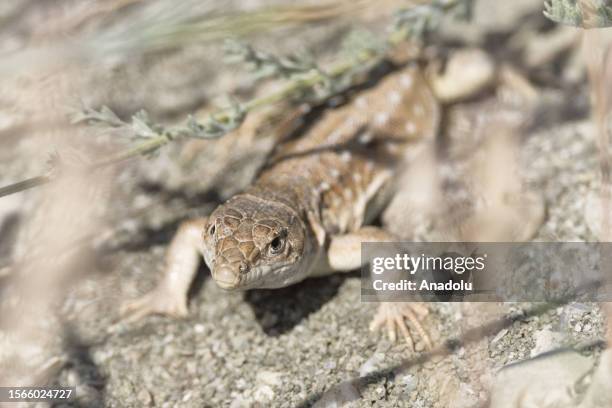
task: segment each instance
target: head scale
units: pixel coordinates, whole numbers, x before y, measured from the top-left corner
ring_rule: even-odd
[[[309,249],[305,247],[307,240],[306,227],[293,209],[284,204],[274,201],[265,201],[258,197],[245,194],[236,196],[216,209],[211,215],[204,233],[204,254],[206,262],[212,273],[213,278],[220,287],[228,289],[270,288],[284,286],[304,278],[307,272],[304,258]]]

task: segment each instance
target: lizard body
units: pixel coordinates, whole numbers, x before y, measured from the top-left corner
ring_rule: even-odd
[[[434,136],[440,119],[438,104],[419,68],[414,64],[384,78],[375,86],[359,94],[344,106],[330,110],[301,137],[285,142],[278,147],[251,187],[219,206],[209,217],[186,222],[182,225],[169,248],[165,277],[154,291],[128,304],[123,311],[137,317],[152,313],[161,313],[181,316],[187,313],[187,292],[202,253],[217,285],[226,289],[274,288],[287,286],[312,276],[357,269],[361,263],[360,242],[396,240],[392,235],[379,228],[366,225],[382,210],[393,189],[393,179],[415,140]],[[423,336],[416,315],[422,315],[423,309],[407,306],[385,305],[372,324],[379,326],[386,322],[390,330],[395,324],[411,344],[404,317],[413,322]]]

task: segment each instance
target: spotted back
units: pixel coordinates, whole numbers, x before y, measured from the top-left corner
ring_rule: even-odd
[[[317,221],[326,233],[339,233],[357,229],[364,223],[368,204],[391,178],[414,141],[433,137],[436,133],[439,120],[438,104],[418,67],[414,65],[387,76],[374,86],[358,94],[348,103],[336,109],[331,109],[303,135],[280,146],[270,164],[262,173],[253,188],[263,195],[276,193],[279,200],[286,200],[290,204],[306,203],[306,210],[311,212],[311,218]]]

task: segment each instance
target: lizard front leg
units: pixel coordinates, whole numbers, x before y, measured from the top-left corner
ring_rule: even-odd
[[[120,314],[128,320],[136,320],[151,314],[163,314],[178,317],[183,317],[187,315],[187,296],[189,288],[197,271],[201,257],[203,241],[202,235],[207,222],[207,217],[185,221],[181,224],[169,247],[166,258],[166,268],[163,278],[153,290],[141,297],[126,303],[121,308]]]
[[[406,321],[410,322],[428,348],[432,349],[432,343],[420,320],[428,313],[427,308],[422,304],[411,302],[382,302],[370,325],[370,330],[376,330],[385,326],[391,341],[395,341],[397,331],[399,331],[411,348],[414,349],[414,341]],[[378,227],[367,226],[351,233],[332,237],[328,248],[327,259],[329,265],[333,271],[349,271],[357,269],[362,265],[361,248],[361,242],[398,242],[397,238],[390,233]]]

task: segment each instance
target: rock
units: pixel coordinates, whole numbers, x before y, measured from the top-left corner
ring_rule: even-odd
[[[596,237],[603,240],[602,231],[603,220],[602,201],[599,191],[593,191],[588,194],[584,204],[584,218],[589,229]],[[612,213],[612,199],[611,200],[609,209]],[[612,225],[612,214],[610,216],[610,222]]]
[[[313,408],[331,408],[342,407],[351,402],[359,400],[361,396],[353,381],[344,381],[327,392],[314,404]]]
[[[579,379],[592,368],[592,360],[573,351],[564,350],[545,354],[529,360],[509,365],[500,370],[495,380],[491,396],[490,408],[525,408],[529,407],[554,408],[572,407],[576,406],[572,396],[569,391]]]
[[[265,370],[258,373],[257,377],[258,383],[271,386],[280,386],[282,383],[282,373],[278,372],[270,371],[265,371]]]
[[[335,369],[337,365],[335,361],[331,360],[330,360],[326,362],[325,361],[324,368],[329,371],[330,371]]]
[[[153,398],[150,392],[145,388],[142,388],[138,393],[137,397],[138,401],[143,405],[141,406],[152,406],[153,404]]]
[[[474,407],[479,405],[479,397],[475,392],[469,385],[465,383],[461,383],[458,390],[448,408],[469,408]]]
[[[610,387],[612,383],[612,350],[608,348],[602,355],[598,366],[593,376],[589,387],[582,402],[579,406],[581,408],[606,408],[612,406],[612,391]]]
[[[372,373],[377,370],[380,366],[384,359],[384,355],[380,353],[375,353],[360,367],[359,372],[359,377],[364,377]]]
[[[260,403],[264,403],[269,402],[273,400],[275,396],[275,393],[272,388],[268,385],[262,385],[255,389],[255,390],[253,394],[254,399],[258,402]]]
[[[529,356],[533,357],[553,350],[559,347],[562,343],[563,338],[563,334],[557,332],[553,332],[550,328],[550,326],[546,326],[534,334],[535,345],[531,351]]]
[[[245,408],[250,407],[253,405],[253,401],[252,401],[241,396],[239,396],[232,401],[229,406],[231,408]]]
[[[416,387],[417,383],[415,376],[410,374],[409,374],[399,377],[398,385],[401,387],[401,391],[404,395],[408,396]]]
[[[450,103],[469,98],[480,92],[492,83],[495,77],[495,64],[491,57],[483,51],[479,49],[466,49],[458,51],[451,56],[445,71],[442,75],[433,77],[432,83],[435,93],[439,100]]]
[[[493,338],[490,344],[491,344],[491,347],[493,347],[508,333],[508,329],[503,328],[494,338]]]

